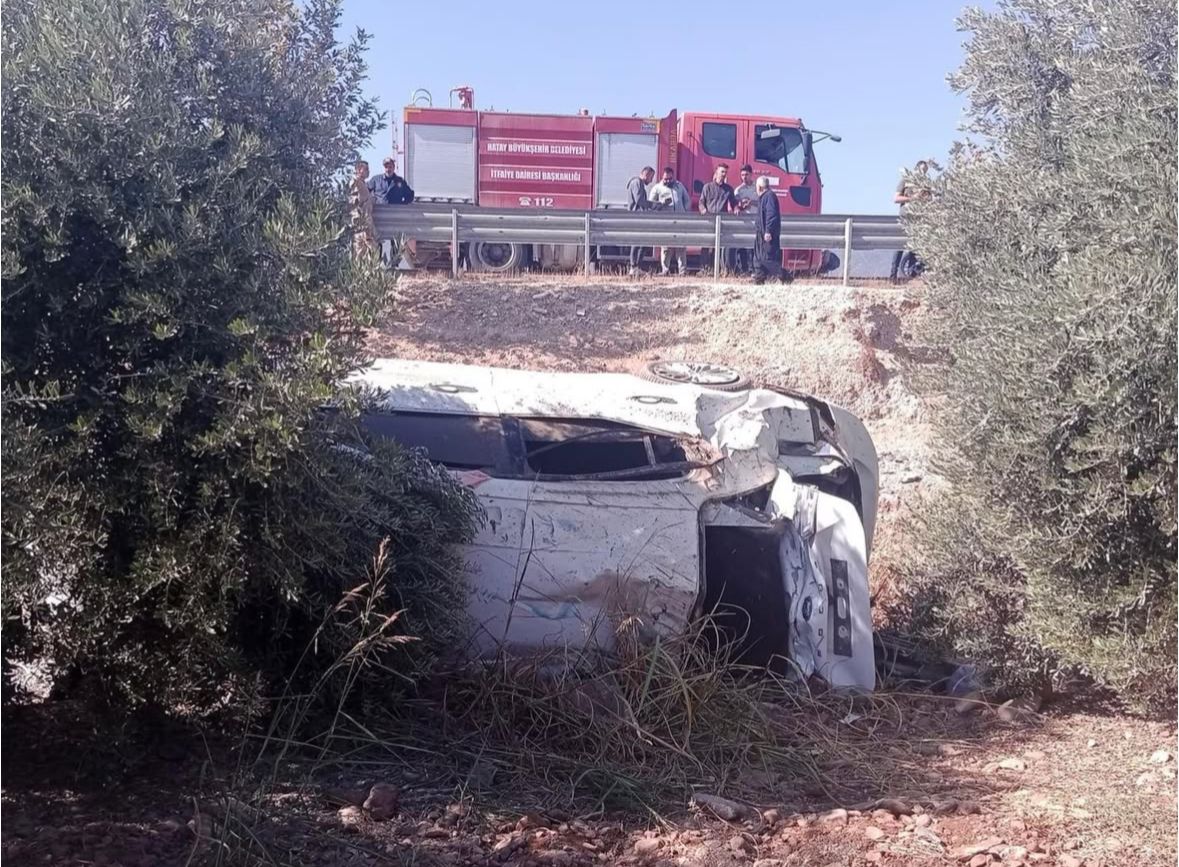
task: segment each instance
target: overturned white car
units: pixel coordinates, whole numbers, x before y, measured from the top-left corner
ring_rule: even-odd
[[[476,490],[487,520],[466,552],[472,586],[470,611],[476,631],[472,645],[480,655],[595,642],[609,649],[622,619],[636,620],[650,633],[668,635],[684,631],[695,616],[726,613],[747,661],[825,678],[833,686],[872,689],[875,679],[867,568],[876,511],[878,476],[876,452],[864,425],[847,411],[813,398],[747,386],[739,377],[711,364],[652,363],[642,375],[551,373],[384,359],[355,378],[379,396],[363,420],[368,430],[425,451]]]

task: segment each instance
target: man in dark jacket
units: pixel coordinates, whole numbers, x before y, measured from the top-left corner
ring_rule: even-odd
[[[782,279],[780,238],[781,228],[780,206],[774,193],[770,191],[769,178],[761,175],[757,180],[756,187],[758,198],[755,244],[754,282],[758,284],[764,283],[767,275]]]
[[[383,160],[383,173],[369,178],[367,185],[374,203],[398,205],[408,204],[414,202],[414,193],[406,181],[395,172],[396,164],[394,158],[390,156]],[[393,260],[393,241],[386,239],[380,243],[381,256],[387,268],[393,268],[396,264]],[[414,252],[415,244],[411,239],[407,245],[407,252],[412,256]]]
[[[628,211],[644,211],[653,209],[655,204],[648,199],[647,185],[654,179],[654,168],[650,166],[645,166],[636,177],[631,178],[627,185],[628,201]],[[630,273],[633,276],[640,273],[639,265],[644,247],[638,246],[632,246],[629,253]]]
[[[378,203],[397,205],[409,204],[414,201],[414,192],[403,178],[395,173],[396,164],[394,158],[388,157],[383,161],[384,173],[369,179],[368,184],[369,189]]]

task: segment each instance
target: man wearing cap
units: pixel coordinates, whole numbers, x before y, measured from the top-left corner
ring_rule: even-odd
[[[396,163],[393,157],[388,157],[383,161],[384,173],[369,179],[368,184],[369,189],[378,203],[398,205],[409,204],[414,201],[414,193],[404,179],[395,173]]]
[[[411,204],[414,200],[414,192],[404,179],[395,173],[396,163],[394,157],[390,156],[383,160],[384,172],[369,179],[367,185],[375,203],[397,205]],[[380,243],[382,257],[387,267],[393,268],[393,241],[386,239]],[[415,245],[411,239],[402,252],[413,256]]]
[[[654,177],[654,168],[650,166],[644,166],[638,175],[630,179],[627,184],[628,206],[628,211],[646,211],[655,209],[655,204],[648,198],[647,185],[651,183]],[[632,246],[629,253],[630,275],[635,276],[641,273],[639,266],[641,262],[644,246]]]

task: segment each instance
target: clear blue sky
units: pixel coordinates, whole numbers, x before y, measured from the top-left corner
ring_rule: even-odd
[[[841,134],[843,143],[821,142],[817,147],[824,185],[825,212],[893,213],[892,197],[901,167],[924,157],[943,158],[956,135],[964,102],[950,91],[945,77],[961,63],[963,35],[953,25],[963,4],[955,0],[842,0],[733,4],[691,2],[657,3],[592,0],[588,2],[505,0],[495,3],[345,0],[343,27],[348,33],[360,25],[373,35],[368,88],[400,126],[401,112],[414,88],[430,89],[436,105],[446,105],[450,87],[466,83],[475,88],[476,108],[572,113],[585,106],[593,113],[665,115],[670,109],[800,116],[809,127]],[[390,145],[386,129],[366,155],[376,169]],[[751,10],[745,18],[733,13],[742,7]]]

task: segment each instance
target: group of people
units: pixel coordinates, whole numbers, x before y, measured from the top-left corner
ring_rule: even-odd
[[[755,283],[763,283],[769,276],[787,282],[790,276],[781,269],[781,223],[780,207],[766,176],[754,177],[752,167],[747,163],[740,168],[741,183],[735,189],[727,182],[728,166],[720,163],[714,170],[713,179],[701,189],[697,209],[703,215],[756,213],[755,246],[752,250],[737,248],[723,251],[724,266],[730,274],[752,274]],[[377,249],[378,244],[373,218],[373,202],[398,205],[414,202],[414,192],[405,179],[397,174],[395,158],[386,157],[381,174],[370,177],[368,161],[360,160],[355,163],[350,192],[354,233],[353,244],[358,253]],[[628,184],[628,211],[658,210],[687,213],[691,208],[691,198],[687,189],[676,177],[673,167],[665,167],[657,183],[654,168],[646,166]],[[922,160],[916,164],[913,174],[899,181],[894,198],[902,215],[908,203],[929,196],[925,186],[918,182],[928,174],[928,161]],[[899,274],[911,276],[922,268],[920,261],[912,251],[899,250],[894,254],[889,279],[896,283]],[[687,274],[686,248],[681,247],[661,247],[660,252],[661,275],[669,275],[674,261],[679,274]],[[638,274],[643,247],[633,246],[629,255],[631,274]],[[392,255],[391,248],[382,252],[387,261]]]
[[[404,179],[396,173],[396,160],[390,156],[383,160],[383,173],[370,178],[369,162],[359,159],[355,164],[350,187],[350,201],[352,213],[354,251],[358,253],[372,251],[378,247],[376,231],[373,221],[373,202],[396,205],[411,204],[414,200],[414,191]],[[387,243],[389,250],[381,249],[388,265],[392,254],[391,244]]]
[[[736,248],[723,251],[724,266],[730,274],[752,274],[756,283],[764,283],[768,276],[787,282],[789,278],[782,270],[780,241],[781,225],[780,205],[770,189],[769,177],[759,176],[755,182],[752,167],[747,164],[740,168],[741,183],[735,190],[727,181],[729,166],[720,163],[714,170],[713,179],[700,190],[698,209],[700,214],[752,213],[756,215],[755,246],[752,250]],[[674,169],[666,166],[658,182],[654,184],[655,170],[647,165],[628,184],[628,211],[660,210],[678,212],[689,212],[691,199],[688,190],[676,179]],[[686,249],[681,247],[662,247],[660,253],[661,275],[670,275],[673,257],[680,275],[687,272]],[[629,258],[631,274],[638,274],[643,247],[631,247]]]

